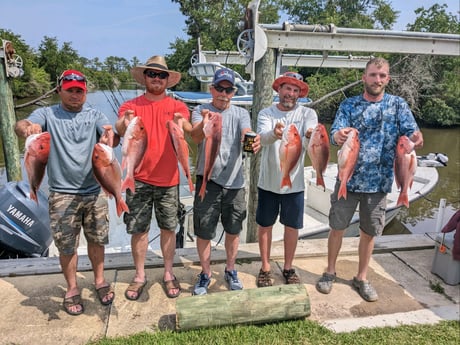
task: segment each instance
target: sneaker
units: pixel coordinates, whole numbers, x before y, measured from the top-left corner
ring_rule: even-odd
[[[228,271],[225,268],[225,274],[224,276],[229,286],[230,290],[241,290],[243,289],[243,285],[241,281],[239,279],[237,275],[237,271],[236,270]]]
[[[211,281],[211,277],[210,277],[206,274],[202,272],[198,275],[198,280],[196,284],[194,286],[193,295],[206,295],[209,286]]]
[[[377,301],[378,299],[378,295],[376,291],[372,286],[369,281],[365,280],[359,280],[355,277],[353,277],[353,287],[356,288],[360,295],[363,299],[369,302]]]
[[[316,289],[320,292],[324,294],[329,294],[331,291],[333,283],[336,281],[336,273],[332,274],[325,272],[324,272],[322,276],[318,281],[316,284]]]

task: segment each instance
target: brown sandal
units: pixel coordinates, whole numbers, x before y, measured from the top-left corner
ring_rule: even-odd
[[[165,293],[166,294],[168,298],[175,298],[179,296],[181,292],[181,288],[180,284],[174,275],[174,279],[166,281],[163,281],[163,286]],[[173,290],[175,289],[179,290],[176,293],[172,293],[171,290]]]
[[[260,287],[265,287],[272,286],[271,272],[269,271],[266,272],[261,269],[260,270],[258,276],[257,282],[257,286]]]
[[[286,284],[298,284],[300,283],[300,279],[296,273],[295,274],[295,269],[292,269],[286,270],[284,268],[283,272],[283,276],[285,279]]]
[[[128,300],[132,300],[133,301],[138,300],[142,293],[145,286],[147,282],[147,280],[143,281],[145,282],[138,282],[132,281],[129,285],[125,292],[125,296]],[[135,293],[133,296],[128,293],[131,292]]]
[[[83,306],[81,297],[80,294],[69,297],[64,297],[63,303],[63,307],[66,312],[70,315],[75,316],[82,314],[84,311],[84,306]],[[72,307],[80,307],[79,310],[75,311],[71,310]]]
[[[99,300],[101,304],[106,306],[111,304],[113,301],[115,297],[115,293],[111,285],[107,285],[96,289],[96,292]]]

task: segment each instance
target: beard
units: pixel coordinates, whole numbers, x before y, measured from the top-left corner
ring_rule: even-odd
[[[280,102],[279,102],[285,109],[290,110],[294,108],[296,106],[297,102],[297,98],[287,97],[282,97],[284,98],[280,98]]]
[[[370,84],[365,84],[365,89],[367,93],[373,96],[378,96],[384,93],[385,89],[386,84],[385,86],[384,84],[379,86],[380,85]]]
[[[146,83],[146,88],[149,93],[153,94],[158,95],[162,94],[165,90],[165,88],[162,83],[154,82],[150,83]]]

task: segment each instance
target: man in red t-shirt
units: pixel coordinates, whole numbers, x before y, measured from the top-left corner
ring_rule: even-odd
[[[188,108],[184,103],[167,96],[166,89],[175,85],[180,81],[181,73],[169,70],[163,56],[153,56],[143,65],[134,67],[131,72],[135,80],[146,87],[145,94],[123,103],[118,112],[119,117],[115,125],[119,135],[124,136],[131,119],[137,116],[142,120],[147,138],[147,146],[142,160],[134,172],[135,188],[135,193],[127,190],[126,199],[130,212],[124,214],[124,221],[126,225],[128,234],[132,235],[131,242],[133,258],[136,270],[135,275],[125,293],[125,297],[130,300],[138,300],[147,281],[144,268],[145,259],[148,246],[148,233],[150,226],[153,207],[160,232],[160,245],[164,260],[164,268],[163,285],[167,296],[171,298],[177,297],[181,290],[180,285],[173,273],[173,262],[176,245],[175,231],[178,223],[179,189],[180,176],[178,169],[178,162],[166,124],[167,121],[182,118],[187,121],[179,121],[186,127],[191,126],[189,122],[190,114]]]

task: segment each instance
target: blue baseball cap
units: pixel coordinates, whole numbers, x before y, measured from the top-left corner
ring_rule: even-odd
[[[233,70],[225,68],[218,69],[215,73],[213,80],[213,85],[216,85],[223,81],[227,81],[234,85],[235,81],[235,75]]]

